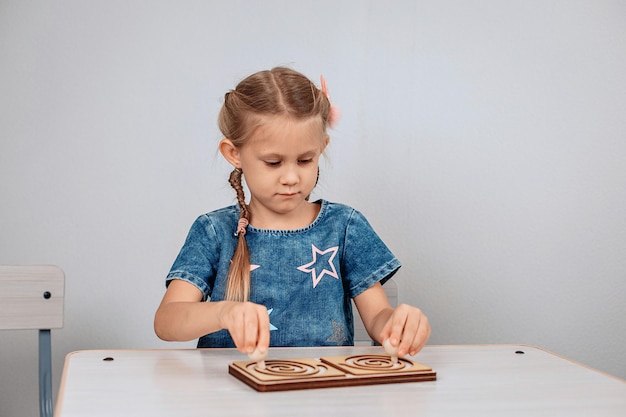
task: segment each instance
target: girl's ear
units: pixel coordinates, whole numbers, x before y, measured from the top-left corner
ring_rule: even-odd
[[[228,162],[236,168],[241,168],[240,158],[240,154],[238,149],[234,145],[230,139],[225,138],[220,141],[219,145],[219,149],[221,153]]]

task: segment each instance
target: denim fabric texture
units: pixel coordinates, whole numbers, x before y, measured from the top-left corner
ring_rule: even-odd
[[[353,345],[354,325],[350,300],[377,282],[385,283],[402,265],[376,233],[361,213],[345,205],[321,200],[314,203],[322,205],[317,218],[307,227],[295,230],[267,230],[248,226],[246,236],[251,260],[251,288],[250,301],[263,305],[268,309],[271,325],[270,346],[326,346]],[[229,266],[238,240],[234,235],[239,217],[239,207],[234,205],[202,215],[193,223],[186,240],[166,279],[167,284],[174,279],[182,279],[195,285],[203,294],[205,300],[219,301],[224,299]],[[200,337],[197,347],[235,347],[226,329]]]

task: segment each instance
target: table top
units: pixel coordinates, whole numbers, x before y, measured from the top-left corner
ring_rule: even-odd
[[[489,416],[626,416],[626,381],[597,371],[536,347],[521,345],[444,345],[426,347],[411,360],[430,366],[437,374],[437,381],[409,382],[361,386],[273,392],[258,392],[228,373],[231,362],[248,360],[247,356],[233,349],[91,350],[71,353],[67,356],[55,411],[55,417],[88,416],[254,416],[326,416],[330,415],[355,416]],[[317,347],[313,348],[271,348],[268,359],[318,358],[327,356],[384,353],[381,347]]]

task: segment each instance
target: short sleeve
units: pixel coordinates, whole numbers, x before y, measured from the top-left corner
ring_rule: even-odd
[[[343,278],[348,284],[349,295],[353,298],[377,282],[383,283],[394,275],[401,266],[400,262],[393,254],[374,230],[366,219],[360,212],[353,210],[347,224],[344,251],[341,268]]]
[[[199,217],[192,225],[188,234],[185,242],[171,268],[166,279],[166,286],[174,279],[179,279],[189,282],[194,285],[202,292],[204,301],[210,297],[215,280],[216,273],[219,260],[219,241],[214,227],[209,217],[205,215]]]

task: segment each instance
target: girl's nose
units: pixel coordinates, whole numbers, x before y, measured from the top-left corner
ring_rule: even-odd
[[[286,166],[282,173],[280,178],[281,184],[288,185],[294,185],[298,183],[299,181],[299,175],[296,168],[294,167]]]

